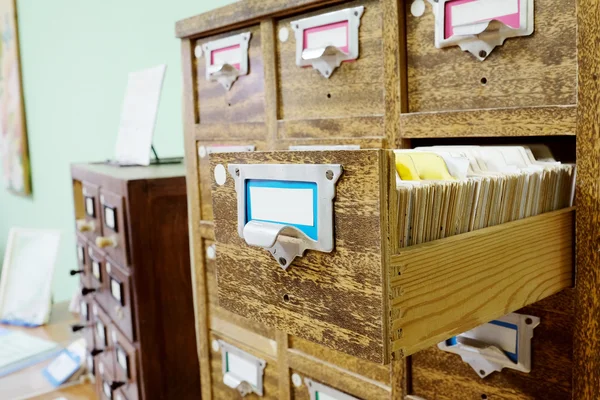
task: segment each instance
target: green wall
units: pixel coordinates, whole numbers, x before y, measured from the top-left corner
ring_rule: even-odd
[[[17,0],[24,93],[32,173],[33,197],[24,198],[13,195],[0,188],[0,256],[4,253],[9,230],[11,226],[59,229],[63,234],[53,287],[55,301],[69,300],[76,288],[77,280],[68,276],[68,270],[76,266],[74,217],[69,165],[73,162],[98,161],[112,157],[128,72],[166,63],[167,69],[155,132],[154,143],[160,157],[183,155],[183,137],[181,115],[181,81],[180,44],[173,34],[175,21],[234,2],[230,0],[180,0],[176,1],[116,0],[91,1],[81,0]]]

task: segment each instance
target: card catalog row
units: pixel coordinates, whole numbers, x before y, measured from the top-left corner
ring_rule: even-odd
[[[573,201],[575,164],[565,164],[555,161],[547,147],[537,146],[437,146],[395,151],[397,175],[398,210],[398,235],[401,248],[504,223],[571,206]]]

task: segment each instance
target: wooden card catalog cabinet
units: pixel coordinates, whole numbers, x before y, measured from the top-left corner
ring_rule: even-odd
[[[191,322],[194,318],[189,260],[186,188],[182,165],[153,165],[146,167],[120,167],[103,163],[75,164],[71,167],[75,204],[75,213],[78,220],[82,209],[88,208],[86,220],[93,221],[96,228],[95,234],[86,231],[77,233],[79,270],[71,271],[82,276],[81,323],[72,327],[73,331],[80,331],[86,339],[89,352],[90,372],[96,375],[98,397],[106,399],[137,400],[160,398],[200,398],[200,389],[197,357],[185,357],[197,353],[194,327]]]

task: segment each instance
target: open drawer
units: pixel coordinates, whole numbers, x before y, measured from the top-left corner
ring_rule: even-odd
[[[211,164],[219,305],[231,311],[292,334],[358,357],[385,364],[395,357],[406,356],[570,287],[573,281],[574,209],[565,209],[398,250],[396,233],[397,198],[393,152],[389,150],[358,150],[354,151],[331,151],[224,153],[211,155]]]

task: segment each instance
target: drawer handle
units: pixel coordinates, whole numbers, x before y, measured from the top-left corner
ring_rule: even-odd
[[[101,236],[96,238],[95,243],[97,247],[102,248],[110,248],[108,247],[116,248],[117,246],[117,238],[113,236],[109,237],[105,237]]]
[[[202,47],[204,51],[204,56],[206,60],[206,80],[219,82],[226,90],[230,90],[234,82],[241,76],[248,74],[248,49],[251,36],[251,32],[246,32],[206,43]],[[197,52],[200,57],[202,52]]]
[[[93,324],[84,324],[86,325],[80,324],[73,324],[75,325],[71,325],[71,331],[74,333],[93,326]]]
[[[78,270],[70,270],[69,272],[70,276],[73,276],[79,274],[84,273],[84,270],[82,269]]]
[[[323,77],[328,78],[332,75],[333,71],[345,61],[357,60],[359,56],[359,31],[360,21],[364,11],[364,6],[360,6],[336,11],[291,22],[291,26],[295,33],[296,47],[296,64],[300,67],[311,66],[320,72]]]
[[[258,358],[232,345],[221,340],[217,341],[222,354],[222,363],[223,383],[229,387],[238,391],[242,397],[254,392],[259,396],[263,396],[263,378],[266,361]]]
[[[88,221],[84,219],[78,219],[76,222],[76,226],[78,231],[81,232],[93,232],[95,229],[95,223],[92,221]]]
[[[92,288],[87,288],[83,287],[81,291],[82,296],[85,296],[96,291],[96,289]]]
[[[500,372],[504,367],[528,373],[531,369],[531,343],[534,328],[539,325],[540,319],[534,316],[511,313],[501,318],[482,325],[472,330],[449,339],[438,344],[438,348],[444,351],[457,354],[476,371],[480,377],[484,378],[495,371]]]
[[[487,5],[483,6],[477,1],[450,4],[450,0],[441,0],[432,2],[435,19],[435,48],[443,48],[457,45],[464,51],[468,51],[479,60],[483,62],[495,47],[503,45],[507,38],[528,36],[534,32],[534,0],[493,0],[487,1]]]
[[[285,270],[289,267],[295,258],[303,255],[307,249],[330,253],[334,248],[333,225],[333,201],[335,197],[337,182],[343,171],[342,166],[338,164],[229,164],[228,169],[235,182],[237,196],[238,234],[251,246],[261,247],[269,251],[280,266]],[[220,163],[215,169],[220,166],[225,169]]]

